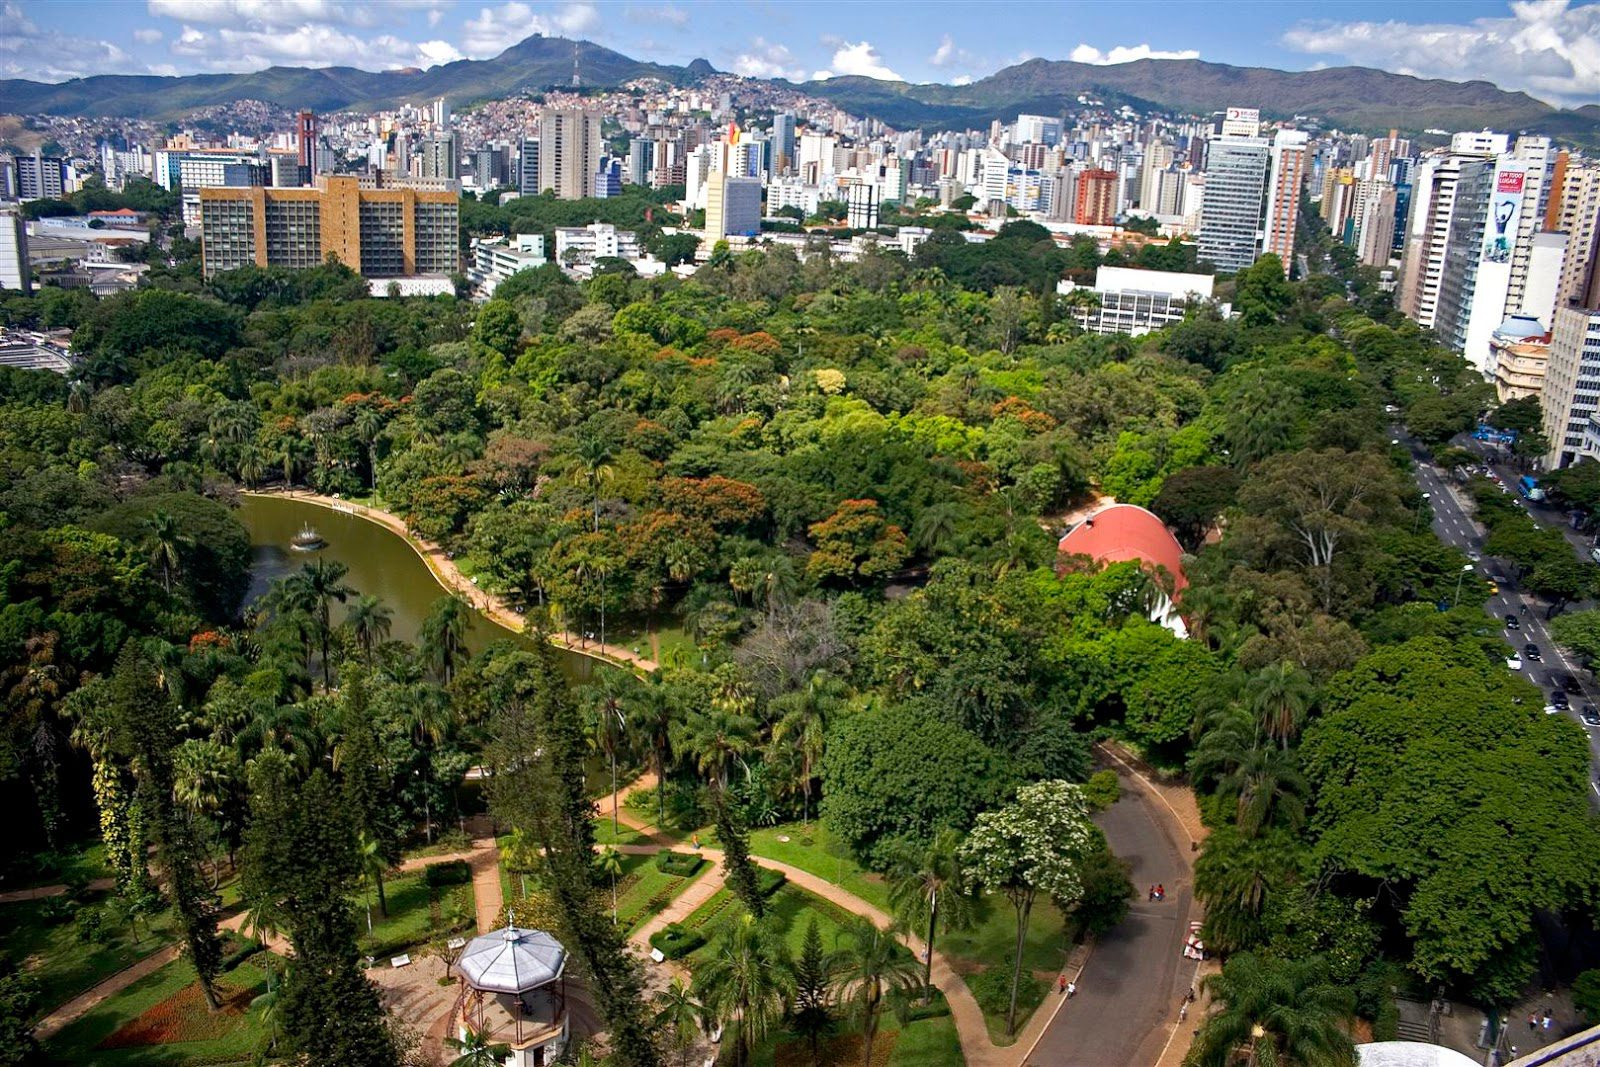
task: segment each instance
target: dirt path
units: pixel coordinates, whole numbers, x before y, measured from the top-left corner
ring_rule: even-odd
[[[69,891],[65,884],[54,884],[4,892],[0,892],[0,904],[20,903],[62,895]],[[99,892],[115,888],[115,880],[111,878],[92,879],[86,886],[88,890]]]
[[[179,953],[179,946],[175,944],[163,948],[109,977],[87,991],[70,1000],[45,1016],[37,1025],[34,1032],[38,1040],[45,1041],[87,1013],[108,998],[176,959]]]
[[[478,589],[441,547],[412,533],[400,517],[380,509],[302,490],[244,491],[245,496],[282,497],[312,504],[368,520],[398,535],[417,552],[442,587],[463,597],[472,607],[494,623],[519,635],[525,631],[526,620],[508,607],[497,597]],[[548,634],[552,642],[570,651],[644,673],[654,671],[660,664],[623,646],[598,642],[564,631]]]

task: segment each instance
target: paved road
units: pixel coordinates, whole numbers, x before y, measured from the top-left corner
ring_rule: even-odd
[[[1174,1019],[1194,965],[1180,959],[1190,902],[1189,870],[1147,798],[1125,782],[1122,799],[1096,817],[1114,854],[1130,863],[1137,895],[1128,918],[1118,928],[1098,941],[1079,983],[1078,992],[1053,1019],[1026,1062],[1046,1067],[1101,1067],[1156,1063],[1169,1036],[1166,1024]],[[1147,887],[1156,882],[1165,885],[1166,901],[1158,904],[1146,902]]]
[[[1567,689],[1571,705],[1567,715],[1583,725],[1577,713],[1586,702],[1600,705],[1600,690],[1549,636],[1544,615],[1545,605],[1518,587],[1508,566],[1497,560],[1484,559],[1478,571],[1498,575],[1499,593],[1488,601],[1485,609],[1494,619],[1509,648],[1521,655],[1526,644],[1533,643],[1541,652],[1542,662],[1534,663],[1523,657],[1523,674],[1539,688],[1546,702],[1557,686],[1551,681],[1554,674],[1565,674],[1578,684]],[[1410,448],[1415,461],[1414,474],[1434,513],[1433,528],[1441,540],[1465,553],[1481,553],[1486,531],[1474,521],[1466,489],[1432,465],[1421,444],[1402,434],[1401,438]],[[1588,541],[1570,530],[1564,516],[1552,509],[1533,507],[1532,513],[1539,524],[1563,529],[1580,557],[1586,553]],[[1600,767],[1600,730],[1585,726],[1591,753],[1591,766]],[[1592,802],[1600,807],[1600,785],[1591,779]],[[1503,623],[1506,616],[1517,616],[1520,629],[1512,630]],[[1515,478],[1502,472],[1508,484],[1514,485]]]

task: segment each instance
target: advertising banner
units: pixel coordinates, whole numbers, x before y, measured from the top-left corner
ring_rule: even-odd
[[[1510,261],[1512,250],[1518,235],[1518,219],[1522,202],[1526,173],[1520,165],[1515,168],[1503,165],[1494,173],[1494,187],[1491,193],[1485,229],[1482,263],[1505,263]]]

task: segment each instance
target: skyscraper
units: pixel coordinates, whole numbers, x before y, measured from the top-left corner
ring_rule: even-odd
[[[1293,264],[1298,214],[1301,193],[1305,180],[1308,158],[1306,132],[1293,130],[1281,130],[1276,133],[1270,151],[1271,171],[1267,189],[1267,205],[1262,253],[1278,255],[1287,274]]]
[[[730,236],[754,236],[760,233],[762,184],[758,178],[734,175],[724,172],[712,172],[708,178],[705,234],[707,242],[714,242]]]
[[[581,199],[590,195],[592,177],[598,170],[603,143],[600,118],[595,114],[579,110],[545,110],[540,118],[539,190],[552,190],[560,199]]]
[[[627,173],[627,181],[631,184],[642,186],[648,184],[654,156],[654,142],[650,139],[641,137],[630,140]]]
[[[1211,263],[1219,272],[1235,272],[1250,266],[1256,259],[1259,248],[1269,166],[1269,145],[1263,138],[1225,134],[1211,141],[1207,152],[1206,179],[1201,206],[1198,259]]]
[[[518,184],[520,196],[536,196],[541,192],[539,159],[540,153],[540,139],[531,137],[522,139],[518,162]]]
[[[307,110],[300,110],[297,119],[298,145],[298,164],[302,171],[302,180],[308,183],[314,175],[313,169],[316,165],[315,149],[318,133],[318,124],[314,112]]]
[[[1426,158],[1413,172],[1411,209],[1397,300],[1400,310],[1426,328],[1434,328],[1439,294],[1439,286],[1450,238],[1457,183],[1463,164],[1498,156],[1507,150],[1508,140],[1505,135],[1480,132],[1455,134],[1448,153]]]
[[[1600,310],[1559,306],[1555,312],[1547,366],[1541,399],[1544,432],[1552,448],[1545,461],[1550,467],[1564,467],[1576,459],[1582,447],[1585,427],[1596,410],[1600,391]]]
[[[1097,225],[1104,226],[1113,224],[1116,216],[1116,195],[1118,176],[1115,171],[1093,169],[1080,172],[1077,177],[1074,201],[1073,222],[1080,225]]]
[[[772,137],[774,149],[773,172],[780,175],[792,172],[798,163],[795,156],[796,142],[796,120],[792,113],[782,112],[774,115]]]
[[[19,155],[14,158],[17,199],[23,202],[40,199],[61,199],[66,193],[75,191],[76,185],[71,165],[65,158],[45,156],[36,150],[32,155]]]
[[[459,178],[459,155],[456,138],[453,133],[442,133],[422,139],[419,154],[420,176],[426,178],[455,179]]]

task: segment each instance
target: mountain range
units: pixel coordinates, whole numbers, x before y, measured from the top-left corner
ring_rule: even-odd
[[[1600,145],[1600,104],[1560,111],[1526,94],[1504,91],[1489,83],[1423,79],[1355,66],[1291,72],[1189,60],[1142,60],[1113,66],[1033,59],[960,87],[841,77],[793,86],[852,112],[901,128],[980,128],[1023,112],[1058,114],[1084,94],[1114,106],[1204,114],[1232,105],[1257,106],[1271,119],[1305,115],[1345,129],[1379,131],[1395,128],[1414,134],[1430,128],[1529,130],[1580,143]],[[245,74],[211,74],[174,77],[105,75],[52,84],[17,79],[0,80],[0,113],[131,117],[174,121],[193,109],[248,99],[313,110],[374,109],[444,97],[457,107],[518,92],[569,86],[576,68],[584,86],[612,87],[640,77],[655,77],[684,86],[717,72],[703,59],[681,67],[639,61],[590,42],[534,35],[489,60],[463,60],[430,68],[370,72],[348,67],[310,68],[276,67]]]

